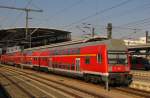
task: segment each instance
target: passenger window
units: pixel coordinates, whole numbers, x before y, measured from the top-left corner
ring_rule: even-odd
[[[74,64],[71,64],[71,70],[74,70]]]
[[[47,61],[47,58],[45,58],[45,61]]]
[[[68,70],[70,70],[70,64],[68,64],[67,67]]]
[[[90,64],[90,58],[91,57],[87,56],[85,58],[85,64]]]
[[[97,54],[97,62],[100,64],[102,61],[102,55],[101,54]]]

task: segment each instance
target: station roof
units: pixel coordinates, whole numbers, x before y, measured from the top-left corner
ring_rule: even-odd
[[[150,55],[150,43],[145,44],[141,45],[128,46],[128,51],[129,51],[131,55]],[[143,52],[143,50],[144,50],[144,51]]]
[[[148,44],[138,45],[128,46],[128,50],[132,50],[130,51],[135,50],[143,50],[150,49],[150,43],[146,43]]]
[[[67,31],[58,30],[56,29],[40,28],[28,28],[28,33],[29,31],[28,36],[31,32],[32,33],[31,38],[33,48],[35,46],[45,45],[50,43],[61,42],[71,40],[71,32]],[[26,48],[28,48],[29,44],[28,46],[29,42],[28,37],[26,37],[25,28],[13,28],[11,29],[6,29],[0,30],[0,48],[5,47],[7,47],[22,45]]]

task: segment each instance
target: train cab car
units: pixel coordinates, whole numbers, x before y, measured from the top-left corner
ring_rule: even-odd
[[[132,76],[133,75],[129,74],[130,70],[130,65],[128,57],[128,53],[125,51],[108,51],[108,69],[110,81],[115,83],[119,82],[117,83],[123,84],[121,83],[130,84],[132,81]]]
[[[84,64],[80,67],[84,69],[84,73],[87,80],[91,79],[95,79],[96,81],[100,80],[105,81],[108,79],[109,83],[112,84],[125,84],[127,85],[131,83],[132,81],[132,76],[133,75],[129,74],[130,70],[130,65],[128,61],[128,55],[126,47],[124,44],[124,42],[120,40],[108,40],[110,41],[98,42],[93,42],[89,45],[93,44],[93,45],[93,46],[88,46],[81,49],[82,50],[81,53],[87,54],[84,59]],[[88,56],[89,53],[91,56]],[[96,46],[95,47],[94,44],[96,44]],[[90,54],[93,54],[93,57],[92,55]],[[101,78],[96,78],[99,77]],[[95,57],[94,55],[95,53]]]

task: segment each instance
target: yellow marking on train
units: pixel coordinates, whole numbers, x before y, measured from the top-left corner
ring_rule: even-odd
[[[96,56],[96,54],[79,54],[79,55],[55,55],[54,57],[60,56],[59,57],[63,57],[63,56],[66,57],[66,56],[68,57],[69,56],[70,57],[70,56],[80,56],[80,57],[83,57],[83,56]],[[52,57],[53,57],[53,56]]]
[[[78,57],[91,56],[96,56],[96,54],[80,54],[76,55],[77,54],[73,55],[58,55],[46,56],[25,56],[29,58],[32,57],[33,58],[34,57],[38,57],[36,58],[43,57],[47,58],[52,57],[69,57],[74,56],[72,57],[77,56]],[[24,57],[22,56],[13,56],[16,57]]]

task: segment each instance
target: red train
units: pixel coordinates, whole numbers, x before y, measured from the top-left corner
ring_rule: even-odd
[[[131,69],[138,70],[144,70],[142,69],[146,70],[150,70],[150,63],[148,59],[143,57],[141,57],[131,56],[130,58],[131,62],[130,60],[131,64]]]
[[[129,62],[127,50],[122,40],[115,39],[111,39],[111,40],[98,41],[90,42],[82,42],[68,43],[68,42],[44,46],[34,48],[26,49],[22,52],[7,54],[1,56],[1,62],[4,63],[15,65],[29,66],[34,68],[35,69],[50,71],[58,74],[67,75],[75,77],[81,77],[85,79],[86,81],[101,82],[107,82],[110,84],[124,84],[129,85],[132,81],[132,76],[133,75],[129,74],[130,70],[130,62]]]

